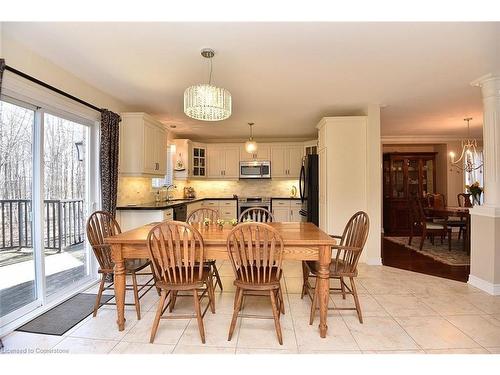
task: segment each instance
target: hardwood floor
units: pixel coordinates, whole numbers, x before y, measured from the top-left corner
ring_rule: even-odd
[[[441,277],[459,281],[467,282],[470,271],[470,266],[453,266],[438,262],[431,258],[421,254],[406,247],[387,240],[382,237],[382,261],[383,265]]]

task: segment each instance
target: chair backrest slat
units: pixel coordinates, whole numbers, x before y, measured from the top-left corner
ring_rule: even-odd
[[[283,239],[277,230],[264,223],[250,222],[246,222],[237,225],[229,234],[227,240],[227,247],[230,260],[235,274],[238,279],[244,282],[251,283],[266,283],[270,282],[273,276],[280,277],[282,270],[283,249],[284,249]]]
[[[210,219],[211,223],[215,223],[220,217],[218,211],[210,208],[201,208],[195,210],[191,212],[186,221],[187,223],[192,224],[199,223],[203,223],[204,219],[206,218]]]
[[[261,222],[265,223],[274,221],[274,217],[272,213],[268,210],[264,208],[260,207],[253,207],[245,210],[240,214],[238,221],[241,222],[248,222],[246,221],[255,222]]]
[[[346,265],[351,272],[355,270],[363,249],[367,241],[369,230],[369,217],[365,212],[359,211],[352,216],[346,225],[340,242],[340,245],[355,249],[356,250],[350,250],[340,251],[337,255]]]
[[[153,272],[156,280],[174,284],[185,283],[192,283],[196,278],[200,279],[203,271],[204,251],[204,244],[201,234],[193,227],[186,223],[177,221],[167,221],[159,224],[152,228],[149,233],[147,239],[147,244],[150,257],[153,267]]]
[[[112,270],[114,266],[111,256],[111,247],[105,243],[104,239],[111,236],[121,233],[120,227],[116,221],[110,213],[105,211],[96,211],[89,216],[86,227],[88,241],[92,248],[99,265],[102,270]]]
[[[471,201],[470,194],[460,193],[458,195],[457,193],[458,206],[461,207],[465,207],[469,208],[474,206],[473,205]]]

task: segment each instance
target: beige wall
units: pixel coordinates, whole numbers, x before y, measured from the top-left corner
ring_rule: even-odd
[[[6,64],[36,78],[71,94],[101,108],[107,108],[116,112],[122,112],[127,110],[127,105],[108,94],[90,85],[84,81],[24,46],[13,39],[0,29],[0,36],[1,56],[5,58]],[[11,74],[10,72],[5,72],[5,76]]]

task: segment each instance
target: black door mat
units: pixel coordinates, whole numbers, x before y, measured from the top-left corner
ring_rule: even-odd
[[[20,327],[16,331],[41,334],[61,336],[92,313],[97,295],[96,294],[80,293],[44,313]],[[101,299],[101,303],[105,303],[114,298],[114,295],[102,295]]]

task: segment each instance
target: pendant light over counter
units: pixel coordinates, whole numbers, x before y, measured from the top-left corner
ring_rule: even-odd
[[[201,55],[205,58],[209,60],[210,66],[210,71],[208,84],[199,84],[187,88],[184,93],[184,111],[186,115],[194,119],[205,121],[221,121],[230,117],[232,112],[232,98],[229,90],[212,85],[212,59],[215,54],[214,50],[209,48],[201,49]]]
[[[258,148],[257,142],[253,139],[253,133],[252,129],[254,125],[255,124],[250,122],[248,124],[250,128],[250,136],[248,140],[245,144],[245,148],[246,152],[252,154],[256,152]]]

